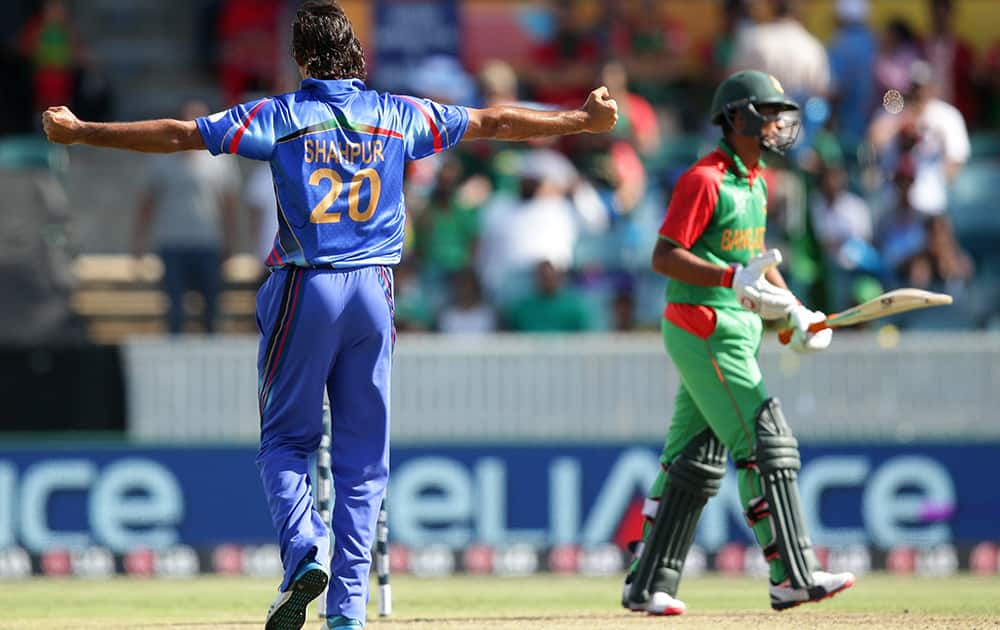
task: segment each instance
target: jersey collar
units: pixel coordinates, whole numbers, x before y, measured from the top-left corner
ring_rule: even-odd
[[[739,156],[735,153],[724,139],[719,140],[718,149],[725,157],[734,170],[743,178],[755,179],[766,165],[762,157],[757,164],[753,169],[748,169]]]
[[[357,79],[337,80],[322,80],[311,78],[305,78],[301,84],[301,89],[317,91],[323,94],[330,95],[334,95],[343,94],[349,92],[364,91],[366,87],[363,81]]]

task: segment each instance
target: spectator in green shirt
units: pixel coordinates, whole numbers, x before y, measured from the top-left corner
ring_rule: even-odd
[[[425,270],[435,275],[441,272],[449,274],[470,266],[478,244],[480,227],[479,208],[464,201],[459,191],[464,175],[461,163],[456,160],[450,160],[441,166],[436,185],[424,210],[416,220],[416,250]]]
[[[536,286],[534,293],[514,303],[508,310],[506,317],[508,327],[513,331],[524,332],[581,332],[595,329],[595,317],[591,308],[578,292],[565,286],[564,274],[548,261],[543,261],[536,266],[535,273]]]

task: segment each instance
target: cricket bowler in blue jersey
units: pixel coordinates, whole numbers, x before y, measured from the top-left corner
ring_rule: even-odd
[[[388,480],[390,372],[394,339],[392,266],[400,261],[405,219],[403,184],[405,163],[448,149],[465,139],[522,140],[612,129],[617,120],[617,105],[605,87],[593,91],[581,110],[546,112],[505,106],[480,109],[441,105],[428,100],[367,91],[364,54],[346,15],[333,0],[306,0],[298,10],[293,27],[293,54],[303,79],[299,91],[254,101],[195,121],[160,120],[105,124],[79,121],[65,106],[43,112],[43,126],[50,141],[154,152],[208,149],[212,154],[229,153],[271,163],[280,226],[267,263],[272,272],[257,296],[259,404],[261,431],[258,465],[273,522],[279,535],[284,576],[266,620],[266,630],[296,630],[304,625],[307,605],[328,586],[328,628],[361,628],[365,622],[371,555],[378,511]],[[332,410],[332,469],[336,499],[331,523],[335,544],[329,569],[329,531],[313,504],[308,462],[321,440],[323,392],[328,392]]]

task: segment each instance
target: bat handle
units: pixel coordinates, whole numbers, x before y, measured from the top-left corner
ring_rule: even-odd
[[[780,330],[778,335],[780,343],[783,345],[787,345],[791,340],[794,333],[794,328],[785,328]],[[823,330],[829,328],[826,321],[821,321],[811,324],[808,328],[809,333],[815,333]]]

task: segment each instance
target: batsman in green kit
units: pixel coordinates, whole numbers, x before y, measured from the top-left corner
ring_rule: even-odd
[[[653,269],[669,278],[662,327],[665,348],[682,381],[661,459],[661,469],[644,504],[645,527],[625,582],[622,604],[626,609],[660,615],[682,614],[686,607],[677,597],[684,562],[694,540],[698,519],[707,500],[718,492],[730,455],[737,468],[740,495],[747,520],[769,564],[771,605],[776,611],[823,599],[851,586],[856,578],[850,573],[832,574],[821,570],[804,524],[796,482],[800,464],[798,446],[776,398],[769,397],[757,361],[764,319],[785,321],[795,331],[790,347],[799,352],[819,351],[830,345],[832,330],[808,333],[808,325],[826,316],[802,306],[786,286],[778,270],[780,251],[766,250],[767,188],[761,172],[763,150],[781,153],[795,142],[799,128],[798,105],[787,98],[777,78],[759,71],[743,71],[729,77],[716,90],[711,109],[712,123],[722,126],[723,136],[716,149],[685,172],[675,187],[652,258]]]

